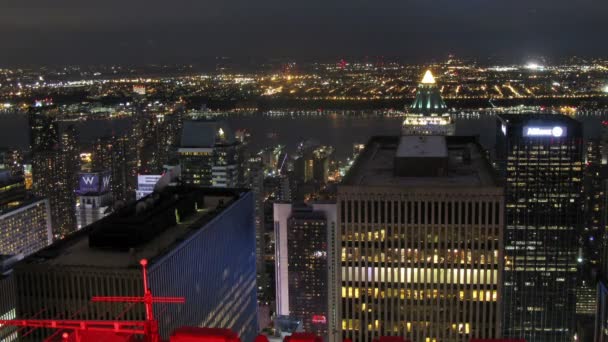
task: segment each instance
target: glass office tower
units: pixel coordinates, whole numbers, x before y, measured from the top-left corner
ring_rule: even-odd
[[[552,341],[572,341],[575,323],[575,303],[577,271],[578,234],[582,221],[582,161],[583,145],[581,124],[572,118],[561,115],[537,114],[500,115],[497,122],[497,163],[505,183],[506,222],[505,236],[504,333],[505,337],[524,338],[529,342]]]

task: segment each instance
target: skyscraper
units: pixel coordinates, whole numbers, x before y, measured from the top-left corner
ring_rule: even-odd
[[[402,135],[453,135],[455,128],[451,118],[447,112],[448,110],[435,79],[430,70],[427,70],[417,89],[416,96],[414,101],[407,111],[402,126]]]
[[[329,234],[335,230],[336,224],[336,204],[324,204],[316,203],[309,206],[296,206],[284,203],[274,203],[274,212],[276,251],[275,259],[277,315],[290,316],[301,321],[304,331],[311,332],[321,336],[327,336],[328,310],[328,272],[329,268],[327,251]]]
[[[76,224],[75,207],[76,201],[74,190],[77,184],[77,173],[80,167],[80,162],[77,142],[78,138],[76,129],[70,125],[60,134],[58,124],[55,119],[43,114],[31,114],[30,119],[31,128],[32,168],[34,183],[33,191],[38,196],[48,198],[51,210],[51,218],[53,233],[56,237],[62,237],[76,230]]]
[[[401,336],[413,341],[468,341],[475,338],[488,339],[500,337],[503,258],[503,189],[495,179],[494,171],[474,137],[422,136],[405,135],[372,137],[338,188],[338,225],[334,253],[340,259],[333,265],[338,296],[330,305],[330,310],[337,310],[340,321],[329,341],[339,341],[343,337],[355,341],[368,342],[380,336]]]
[[[265,267],[264,257],[265,253],[265,248],[267,244],[264,229],[264,171],[262,162],[260,157],[252,157],[247,160],[246,167],[246,186],[252,190],[255,202],[255,216],[256,238],[256,257],[258,290],[258,294],[261,300],[268,299],[270,292],[270,282]]]
[[[133,137],[125,135],[123,136],[110,136],[98,138],[95,142],[92,157],[92,168],[98,170],[111,170],[111,191],[115,201],[129,202],[133,200],[137,182],[137,174],[138,170],[137,161],[136,146],[132,143]]]
[[[224,122],[203,119],[199,120],[184,121],[180,146],[178,150],[180,164],[182,171],[182,179],[185,184],[202,186],[225,187],[234,187],[238,185],[242,167],[239,163],[240,143],[236,140],[232,129]]]
[[[505,182],[506,223],[505,236],[505,261],[504,337],[524,338],[529,342],[552,341],[571,341],[574,333],[575,317],[575,300],[577,279],[578,233],[582,226],[582,160],[583,148],[581,124],[568,116],[541,114],[499,115],[497,122],[497,159],[499,169]]]
[[[148,260],[150,287],[156,296],[183,296],[187,301],[181,305],[171,305],[157,312],[161,336],[167,339],[170,332],[181,326],[196,326],[230,328],[245,341],[253,341],[257,331],[255,271],[255,239],[253,221],[253,197],[249,191],[238,189],[204,189],[169,186],[145,199],[133,203],[27,258],[15,267],[14,274],[17,291],[17,317],[28,317],[39,312],[38,318],[71,317],[76,311],[82,319],[112,319],[120,315],[125,320],[140,320],[146,315],[141,305],[125,311],[123,303],[90,303],[91,296],[143,296],[141,273],[137,263],[143,258]],[[39,342],[48,331],[39,329],[27,338]]]

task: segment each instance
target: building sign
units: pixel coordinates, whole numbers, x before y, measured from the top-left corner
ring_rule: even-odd
[[[562,137],[566,136],[567,132],[566,127],[560,126],[548,126],[550,127],[545,126],[541,127],[537,126],[525,126],[523,129],[523,136],[530,137]]]
[[[111,176],[109,171],[100,172],[79,173],[79,188],[76,192],[80,194],[95,193],[102,193],[107,192],[110,188],[110,180]]]

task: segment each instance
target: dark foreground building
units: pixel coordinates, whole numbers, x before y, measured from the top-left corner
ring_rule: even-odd
[[[91,296],[143,296],[139,259],[148,258],[151,289],[155,296],[184,296],[186,304],[155,305],[162,337],[167,338],[170,332],[181,326],[219,327],[231,329],[247,342],[253,341],[257,333],[254,204],[252,193],[246,190],[168,187],[112,214],[25,259],[14,271],[17,290],[17,317],[30,317],[45,307],[39,318],[115,319],[126,307],[120,303],[90,303]],[[137,304],[120,319],[135,320],[144,319],[143,306]],[[40,340],[41,335],[49,331],[31,334],[32,340]]]
[[[504,337],[525,338],[528,342],[561,341],[573,341],[575,321],[577,271],[578,231],[581,227],[583,202],[582,195],[582,157],[583,149],[581,124],[573,119],[562,115],[534,114],[500,115],[497,124],[497,160],[505,182],[506,225],[505,234],[505,260]]]

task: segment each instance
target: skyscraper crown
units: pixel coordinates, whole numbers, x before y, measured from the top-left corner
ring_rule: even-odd
[[[437,86],[436,81],[431,71],[427,70],[425,73],[423,78],[417,89],[416,98],[410,108],[412,113],[428,116],[432,114],[444,114],[448,108],[443,100],[439,89]]]

